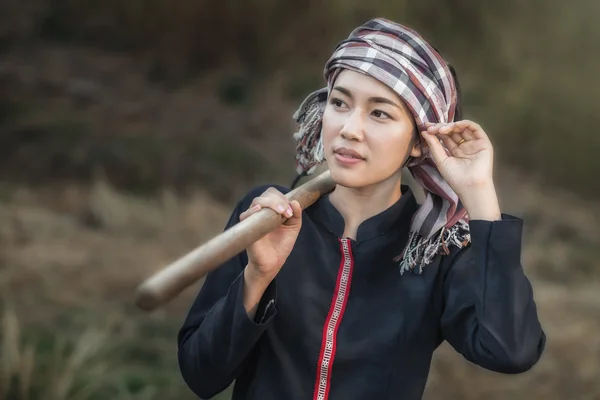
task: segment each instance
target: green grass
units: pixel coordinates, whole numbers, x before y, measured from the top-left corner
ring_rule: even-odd
[[[79,314],[74,310],[55,327],[23,326],[17,314],[9,308],[2,312],[2,346],[0,350],[1,367],[0,374],[0,398],[20,400],[103,400],[108,398],[118,400],[195,399],[182,380],[177,366],[175,344],[177,321],[149,321],[133,323],[122,315],[119,322],[102,321],[102,316],[109,314],[97,310],[93,313]],[[226,391],[216,399],[229,399],[230,392]],[[139,322],[140,316],[129,316]]]

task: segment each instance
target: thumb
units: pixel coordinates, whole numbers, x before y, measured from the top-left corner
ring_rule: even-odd
[[[284,224],[291,227],[298,227],[301,225],[302,219],[302,209],[298,201],[294,200],[290,202],[290,205],[293,211],[293,213],[292,217],[288,218],[285,222]]]
[[[440,167],[448,157],[447,153],[442,144],[436,135],[425,131],[420,133],[421,135],[427,143],[430,150],[431,155],[435,163]]]

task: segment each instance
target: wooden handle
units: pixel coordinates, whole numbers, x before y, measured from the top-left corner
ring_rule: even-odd
[[[263,209],[231,227],[167,266],[144,281],[137,289],[135,303],[137,307],[145,311],[152,311],[165,304],[176,296],[189,286],[200,279],[214,269],[246,249],[250,245],[275,229],[287,219],[271,209]],[[298,201],[302,209],[307,208],[325,194],[332,191],[335,187],[328,170],[323,173],[286,194],[287,199]]]

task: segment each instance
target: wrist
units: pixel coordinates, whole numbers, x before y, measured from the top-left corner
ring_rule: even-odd
[[[495,187],[492,183],[471,188],[463,193],[459,195],[461,201],[467,211],[470,220],[482,220],[495,221],[501,219],[501,212]]]
[[[266,289],[271,282],[275,277],[268,275],[261,272],[257,268],[250,264],[248,264],[244,270],[244,278],[247,284],[253,288],[262,289],[262,290]]]
[[[244,282],[243,299],[244,307],[250,318],[253,319],[256,313],[259,304],[267,288],[272,280],[258,274],[256,272],[253,267],[247,265],[243,272]]]

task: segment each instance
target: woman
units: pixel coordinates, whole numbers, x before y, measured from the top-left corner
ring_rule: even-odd
[[[455,75],[440,55],[415,32],[391,21],[376,18],[357,28],[337,48],[325,67],[327,87],[310,95],[295,115],[300,127],[298,134],[298,173],[311,173],[321,161],[326,161],[337,188],[305,210],[284,196],[288,189],[281,187],[258,187],[241,199],[231,216],[226,228],[267,206],[288,218],[284,224],[209,275],[179,334],[179,364],[186,383],[200,398],[211,398],[235,382],[233,399],[421,399],[434,351],[445,339],[469,361],[487,369],[508,374],[526,372],[540,359],[545,343],[530,285],[520,264],[522,220],[500,212],[492,175],[493,148],[485,132],[474,122],[461,119]],[[424,190],[426,197],[420,206],[400,178],[405,165]]]

